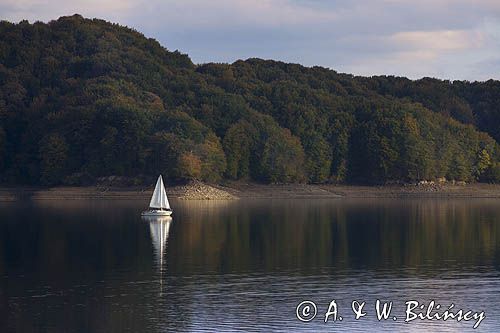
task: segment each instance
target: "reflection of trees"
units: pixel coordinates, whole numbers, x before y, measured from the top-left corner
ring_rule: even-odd
[[[415,200],[397,201],[379,200],[372,202],[367,200],[351,201],[278,201],[264,203],[256,201],[236,203],[222,209],[207,206],[183,224],[176,238],[174,261],[189,258],[189,266],[175,261],[172,266],[182,270],[223,272],[253,270],[305,270],[327,268],[406,268],[417,271],[426,268],[450,268],[454,265],[473,267],[478,264],[490,264],[496,260],[496,252],[500,244],[500,229],[496,220],[500,213],[500,209],[493,201],[439,200]]]
[[[22,221],[22,223],[0,223],[0,273],[9,277],[0,294],[0,316],[5,317],[10,329],[0,322],[0,331],[34,331],[48,323],[54,331],[66,331],[76,328],[86,331],[185,331],[195,319],[196,309],[205,293],[228,292],[219,273],[235,273],[231,278],[252,280],[255,272],[291,274],[295,271],[310,274],[323,270],[383,270],[383,274],[391,274],[402,268],[417,274],[434,274],[438,270],[472,270],[483,264],[486,268],[499,267],[500,230],[498,201],[478,200],[348,200],[258,200],[227,202],[176,202],[174,220],[169,230],[168,251],[163,252],[167,269],[163,275],[163,293],[159,294],[155,251],[151,239],[149,224],[141,221],[138,214],[145,205],[117,204],[111,210],[108,204],[71,204],[66,208],[45,203],[36,209],[0,210],[0,221]],[[19,311],[6,314],[15,296],[17,304],[24,298]],[[248,306],[256,308],[260,297],[255,293]],[[232,287],[239,292],[246,292],[246,283]],[[32,292],[49,297],[29,299]],[[51,309],[40,314],[47,306]]]
[[[0,266],[9,280],[1,289],[0,306],[0,317],[7,319],[0,322],[0,332],[16,331],[29,332],[44,330],[57,331],[100,331],[104,332],[143,331],[153,332],[165,330],[158,321],[151,321],[163,300],[158,294],[158,283],[150,283],[151,274],[156,274],[149,224],[140,220],[140,212],[144,205],[134,207],[134,203],[117,202],[109,203],[71,201],[67,203],[36,202],[36,208],[23,205],[18,209],[0,210],[0,224]],[[185,322],[170,323],[171,331],[185,331]],[[8,304],[18,304],[15,308]]]

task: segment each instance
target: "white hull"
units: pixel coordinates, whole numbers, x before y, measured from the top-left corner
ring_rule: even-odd
[[[141,216],[170,216],[172,213],[172,211],[170,210],[149,210],[142,212]]]

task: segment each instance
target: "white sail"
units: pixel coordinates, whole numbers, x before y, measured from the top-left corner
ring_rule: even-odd
[[[170,209],[170,206],[167,197],[165,189],[163,183],[162,176],[160,175],[157,181],[150,203],[149,207],[151,208],[158,209]]]

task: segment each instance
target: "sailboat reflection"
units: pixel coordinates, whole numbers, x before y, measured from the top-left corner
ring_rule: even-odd
[[[160,273],[162,273],[164,269],[164,258],[169,232],[170,226],[172,222],[172,218],[169,216],[144,216],[141,218],[145,221],[149,222],[151,238],[156,256],[159,264]]]

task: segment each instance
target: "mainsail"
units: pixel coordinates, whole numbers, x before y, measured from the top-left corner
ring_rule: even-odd
[[[157,181],[150,203],[149,207],[151,208],[158,209],[170,209],[170,206],[167,197],[165,189],[163,183],[162,176],[160,175]]]

